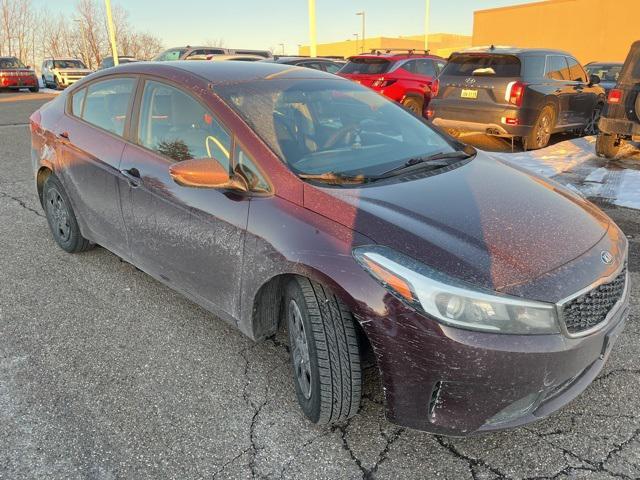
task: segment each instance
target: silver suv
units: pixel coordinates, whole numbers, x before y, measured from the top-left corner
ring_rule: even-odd
[[[45,58],[43,62],[41,71],[43,86],[58,89],[63,89],[90,74],[92,70],[87,68],[81,60],[73,58]]]

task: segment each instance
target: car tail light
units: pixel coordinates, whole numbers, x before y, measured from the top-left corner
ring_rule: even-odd
[[[440,83],[438,79],[436,79],[432,82],[431,89],[431,93],[432,97],[433,97],[437,96],[440,88]]]
[[[506,90],[505,95],[505,100],[512,104],[517,106],[521,106],[526,86],[526,83],[515,81],[509,83]]]
[[[618,104],[621,102],[622,98],[622,90],[618,89],[613,89],[609,92],[607,101],[611,104]]]
[[[435,113],[433,109],[427,109],[426,111],[426,115],[427,119],[431,119],[434,115],[434,113]]]
[[[377,79],[372,83],[372,87],[381,88],[387,87],[395,83],[397,81],[394,79],[387,79],[383,77],[381,77]]]
[[[506,117],[502,117],[502,123],[508,125],[519,125],[519,123],[520,123],[518,118]]]

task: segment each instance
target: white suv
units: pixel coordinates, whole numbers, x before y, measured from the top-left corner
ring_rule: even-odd
[[[41,71],[43,86],[51,88],[60,89],[65,88],[93,72],[89,70],[81,60],[73,58],[46,58],[43,62]]]

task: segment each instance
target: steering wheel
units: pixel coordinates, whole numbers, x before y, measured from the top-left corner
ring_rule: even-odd
[[[354,124],[342,127],[331,135],[324,144],[323,147],[328,149],[334,147],[341,142],[344,145],[348,145],[352,143],[352,137],[360,133],[360,128]]]

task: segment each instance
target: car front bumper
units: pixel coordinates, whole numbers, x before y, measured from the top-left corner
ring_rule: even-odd
[[[582,393],[602,369],[624,325],[628,312],[629,281],[627,276],[626,290],[598,331],[581,337],[571,337],[563,334],[545,335],[511,335],[477,332],[448,327],[413,311],[394,298],[388,300],[387,305],[395,314],[386,318],[360,319],[375,352],[384,387],[388,420],[402,426],[449,436],[467,436],[484,432],[512,428],[542,419],[561,408]]]

